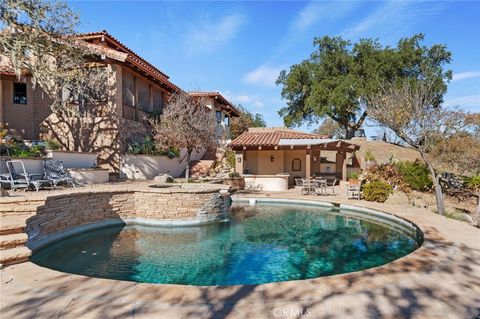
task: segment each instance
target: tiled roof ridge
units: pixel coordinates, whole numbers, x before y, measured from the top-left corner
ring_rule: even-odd
[[[235,107],[233,103],[228,100],[221,92],[217,91],[191,91],[187,93],[190,95],[200,97],[214,97],[219,96],[221,97],[227,102],[228,106],[232,108],[234,112],[240,114],[241,112]]]
[[[327,138],[327,136],[316,134],[303,132],[285,128],[254,128],[250,130],[243,133],[235,139],[229,144],[232,146],[274,146],[278,145],[281,139],[322,139]]]
[[[152,64],[143,58],[132,50],[122,42],[112,35],[105,30],[100,31],[84,33],[77,34],[74,36],[80,39],[90,37],[101,36],[105,36],[109,38],[129,53],[131,59],[143,65],[148,69],[155,72],[159,77],[159,78],[179,91],[182,91],[182,89],[176,85],[171,82],[168,75],[167,75]]]
[[[125,49],[130,54],[142,62],[162,75],[165,79],[169,80],[169,76],[167,75],[149,62],[143,58],[135,52],[122,42],[105,30],[100,31],[83,33],[76,34],[75,36],[80,38],[94,36],[106,36],[113,40],[113,41],[117,42],[117,44]]]

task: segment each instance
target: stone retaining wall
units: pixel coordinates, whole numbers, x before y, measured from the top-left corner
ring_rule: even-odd
[[[40,240],[50,235],[81,226],[111,220],[129,220],[138,218],[143,220],[164,221],[192,221],[192,223],[207,222],[224,219],[228,211],[230,201],[226,199],[229,194],[221,194],[218,189],[195,190],[183,189],[152,191],[120,191],[98,192],[85,192],[65,194],[48,197],[43,205],[37,207],[36,213],[27,220],[26,232],[30,243]]]

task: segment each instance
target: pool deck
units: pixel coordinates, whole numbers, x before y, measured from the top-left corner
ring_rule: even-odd
[[[251,193],[240,193],[235,196],[250,198],[257,197],[302,199],[354,205],[391,213],[411,221],[421,228],[425,236],[425,242],[420,248],[409,255],[386,265],[358,272],[306,280],[245,286],[207,287],[149,284],[94,278],[58,272],[28,262],[7,267],[1,270],[0,300],[1,306],[0,318],[170,318],[395,318],[474,318],[480,314],[480,230],[465,223],[443,217],[423,209],[406,205],[391,205],[345,199],[341,194],[326,196],[303,196],[293,191],[278,193],[255,192]]]

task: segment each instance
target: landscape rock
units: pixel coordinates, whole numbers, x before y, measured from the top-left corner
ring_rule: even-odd
[[[161,174],[154,177],[154,181],[158,183],[172,183],[174,182],[174,178],[171,175],[167,174]]]

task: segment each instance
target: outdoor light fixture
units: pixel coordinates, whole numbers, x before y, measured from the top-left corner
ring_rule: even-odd
[[[275,159],[273,155],[271,155],[270,160],[272,162],[274,162]]]

